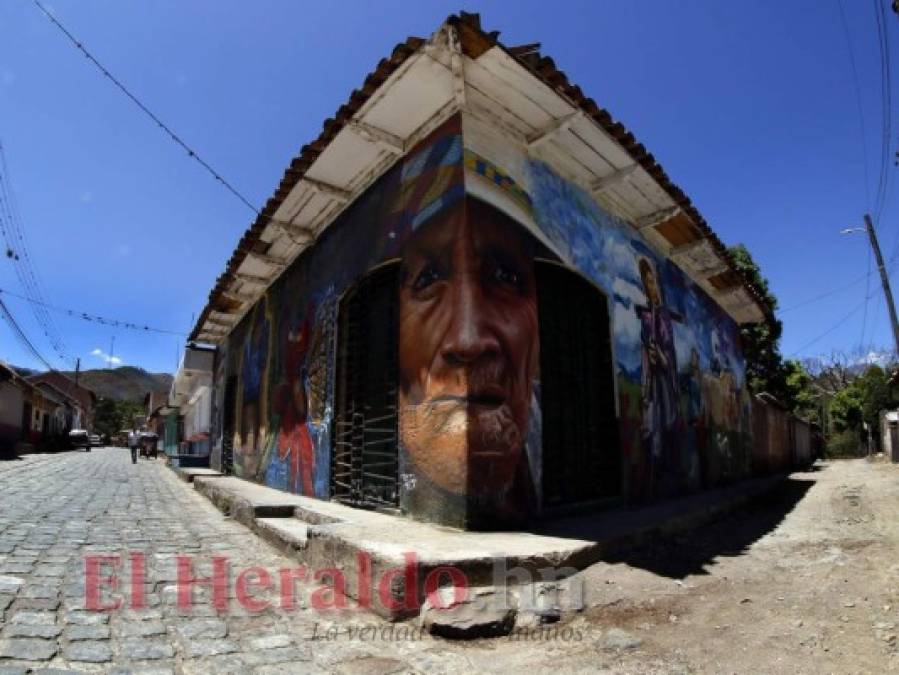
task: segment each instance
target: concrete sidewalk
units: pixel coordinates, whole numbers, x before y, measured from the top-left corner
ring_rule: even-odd
[[[786,476],[780,475],[754,479],[723,488],[639,508],[620,508],[539,522],[532,532],[467,532],[291,494],[207,470],[183,469],[175,471],[228,515],[249,527],[276,547],[298,559],[311,570],[338,569],[346,581],[346,595],[353,599],[372,598],[371,610],[394,621],[417,614],[425,597],[425,583],[430,573],[443,567],[461,571],[469,587],[490,587],[515,581],[515,574],[505,574],[515,568],[524,569],[535,580],[567,577],[615,552],[634,547],[658,535],[668,535],[694,528],[765,494],[781,484]],[[387,578],[390,582],[390,598],[378,598],[371,582]]]

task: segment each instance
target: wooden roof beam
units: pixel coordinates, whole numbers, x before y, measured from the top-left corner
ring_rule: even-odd
[[[405,143],[402,138],[386,131],[368,124],[360,120],[350,120],[347,124],[348,128],[356,133],[365,140],[369,142],[380,146],[393,154],[402,155],[405,151]]]
[[[458,29],[454,26],[446,26],[447,34],[447,39],[450,55],[450,64],[452,73],[453,89],[453,97],[456,104],[460,110],[466,108],[466,99],[463,54],[461,40]]]
[[[595,181],[591,187],[591,191],[595,194],[600,193],[626,180],[639,168],[639,164],[635,163],[613,172],[606,176],[602,177]]]
[[[240,304],[252,302],[256,299],[256,296],[252,294],[243,293],[234,290],[230,290],[222,294],[225,298]]]
[[[265,264],[278,269],[285,269],[289,263],[289,261],[262,253],[249,250],[248,255]]]
[[[674,257],[678,257],[690,254],[690,253],[703,247],[707,241],[704,237],[686,243],[684,244],[672,247],[669,252],[669,256]]]
[[[532,150],[558,135],[567,131],[576,120],[584,115],[583,111],[578,110],[554,120],[546,127],[527,139],[527,149]]]
[[[634,224],[638,230],[642,230],[659,225],[681,213],[680,207],[675,206],[670,208],[662,209],[644,216],[637,218]]]
[[[304,176],[302,182],[323,195],[334,199],[340,202],[348,202],[352,197],[352,192],[343,188],[321,181]]]
[[[270,219],[269,224],[286,235],[290,238],[299,237],[305,242],[311,241],[315,236],[314,230],[310,227],[276,219]]]
[[[245,282],[262,285],[267,285],[273,281],[273,277],[266,277],[238,271],[234,273],[234,277],[238,280]]]

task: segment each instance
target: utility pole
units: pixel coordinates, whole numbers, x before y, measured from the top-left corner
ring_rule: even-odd
[[[80,357],[76,359],[75,380],[75,384],[76,390],[78,387],[79,378],[80,370]]]
[[[869,214],[865,214],[864,218],[866,228],[875,257],[880,274],[887,305],[890,317],[896,351],[899,355],[899,323],[889,282],[889,278],[882,257],[881,251],[871,218]]]

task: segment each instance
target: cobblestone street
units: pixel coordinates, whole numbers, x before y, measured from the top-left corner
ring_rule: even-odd
[[[311,609],[249,613],[232,597],[225,612],[212,607],[207,588],[194,589],[195,607],[186,611],[176,606],[174,555],[193,555],[196,577],[208,573],[211,556],[226,556],[232,569],[260,566],[272,571],[298,565],[273,551],[246,528],[228,520],[157,461],[141,460],[133,467],[127,449],[101,448],[91,452],[25,456],[19,461],[0,462],[0,671],[4,675],[49,667],[78,672],[88,670],[143,673],[310,672],[363,672],[428,671],[472,668],[463,656],[451,657],[440,642],[427,637],[420,641],[346,639],[352,627],[391,626],[370,614],[322,615]],[[142,552],[146,555],[146,609],[105,612],[85,611],[85,556],[123,554]],[[129,588],[127,569],[122,570],[122,587]],[[313,639],[318,635],[329,635],[330,640]]]

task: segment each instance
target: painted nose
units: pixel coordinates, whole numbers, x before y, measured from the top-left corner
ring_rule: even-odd
[[[486,357],[495,357],[499,352],[499,343],[491,327],[490,308],[484,297],[477,279],[473,279],[472,275],[466,274],[453,290],[452,314],[449,327],[445,336],[442,355],[447,363],[453,365],[467,365]]]

